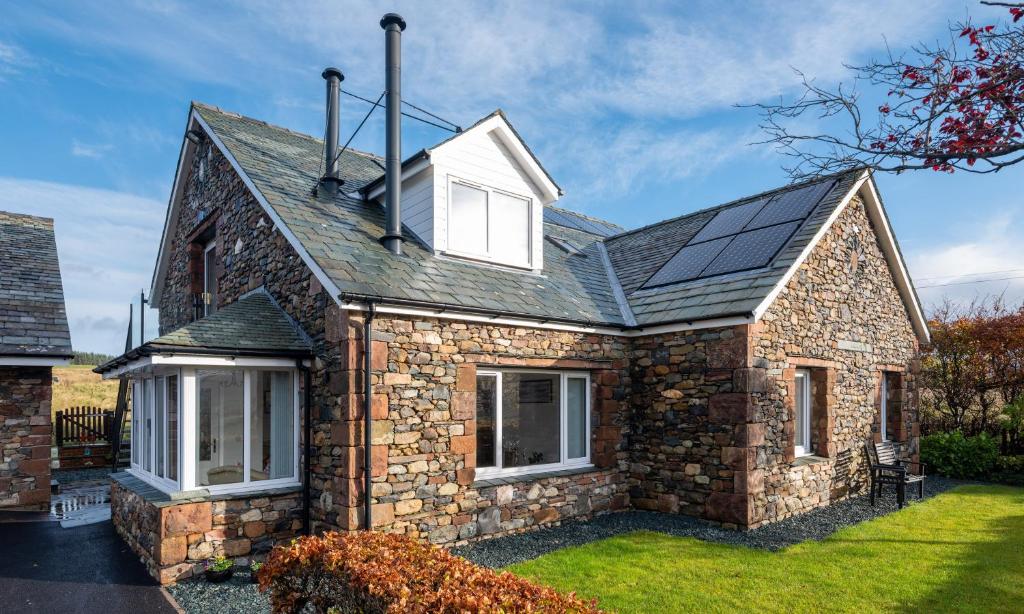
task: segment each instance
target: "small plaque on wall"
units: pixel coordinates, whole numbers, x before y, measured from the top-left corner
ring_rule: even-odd
[[[850,351],[866,353],[871,352],[872,346],[866,343],[848,340],[838,340],[838,349]]]

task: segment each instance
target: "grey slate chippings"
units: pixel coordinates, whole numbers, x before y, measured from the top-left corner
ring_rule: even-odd
[[[480,565],[496,568],[504,567],[536,558],[551,552],[637,531],[652,531],[680,537],[692,537],[703,541],[775,551],[809,540],[823,540],[841,529],[897,511],[894,492],[891,486],[872,508],[866,495],[854,497],[746,532],[722,528],[712,523],[685,515],[638,511],[631,511],[599,516],[591,520],[566,522],[558,526],[482,541],[452,549],[452,552]],[[964,483],[930,476],[925,482],[925,500]],[[910,506],[918,503],[916,492],[907,496]]]
[[[0,355],[67,357],[72,355],[71,345],[52,219],[0,211]]]

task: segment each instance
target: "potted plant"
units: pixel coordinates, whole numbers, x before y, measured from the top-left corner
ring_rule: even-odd
[[[254,560],[250,564],[250,579],[252,583],[258,583],[257,575],[259,570],[262,568],[263,564],[264,563]]]
[[[205,562],[204,567],[204,573],[207,581],[213,583],[218,583],[223,582],[231,578],[233,574],[233,561],[223,556],[218,556]]]

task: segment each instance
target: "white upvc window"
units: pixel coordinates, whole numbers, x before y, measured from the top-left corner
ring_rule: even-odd
[[[483,478],[511,475],[518,475],[590,465],[590,378],[586,372],[533,371],[529,370],[480,370],[477,374],[476,416],[477,420],[477,446],[476,450],[477,476]]]
[[[132,473],[166,492],[206,489],[213,493],[226,493],[294,485],[299,483],[299,371],[288,367],[267,367],[197,366],[177,368],[162,367],[136,377],[133,386]]]
[[[797,457],[812,455],[811,440],[811,374],[809,370],[802,369],[795,372],[795,393],[794,406],[795,410],[794,423],[794,452]]]
[[[457,178],[450,178],[448,188],[448,228],[447,251],[452,254],[502,264],[527,268],[531,268],[531,236],[533,204],[530,198],[491,188]]]
[[[217,250],[216,247],[216,239],[209,242],[204,248],[203,255],[203,315],[206,316],[216,312],[217,308],[217,301],[218,285],[216,265]]]

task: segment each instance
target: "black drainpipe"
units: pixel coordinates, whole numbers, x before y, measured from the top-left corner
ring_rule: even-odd
[[[303,359],[298,359],[297,366],[304,374],[304,469],[303,492],[303,535],[311,535],[311,403],[311,369],[303,364]]]
[[[364,529],[368,531],[372,530],[372,508],[371,501],[372,479],[372,395],[373,391],[372,380],[372,323],[375,316],[375,303],[369,301],[367,314],[364,323],[363,341],[364,345]]]

